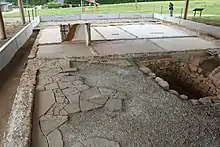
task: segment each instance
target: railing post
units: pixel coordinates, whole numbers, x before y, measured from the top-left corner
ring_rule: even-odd
[[[34,21],[34,10],[32,8],[32,15]]]
[[[183,9],[182,7],[181,9],[181,14],[180,18],[182,19]]]
[[[37,17],[37,10],[35,6],[35,17]]]
[[[29,24],[31,22],[30,13],[29,9],[28,12],[27,10],[28,14]]]
[[[163,14],[163,6],[161,6],[161,14]]]

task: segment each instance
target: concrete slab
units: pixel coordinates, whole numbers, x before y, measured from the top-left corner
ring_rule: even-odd
[[[189,35],[181,31],[164,25],[158,24],[145,24],[143,25],[140,24],[136,25],[126,25],[120,26],[118,27],[138,37],[139,38],[153,38],[170,37],[176,37],[189,36]]]
[[[94,49],[95,50],[97,51],[99,55],[117,54],[135,53],[148,52],[154,52],[163,51],[163,49],[159,47],[158,47],[149,41],[143,40],[128,40],[130,41],[123,40],[125,41],[119,41],[105,42],[93,43],[92,45]]]
[[[39,44],[45,44],[56,43],[60,43],[61,41],[60,27],[58,26],[52,26],[54,27],[49,27],[42,30],[41,30],[40,34],[41,33],[39,40]]]
[[[39,49],[37,53],[37,57],[44,58],[56,58],[72,56],[73,57],[88,56],[92,56],[92,54],[89,50],[89,47],[86,46],[85,43],[77,43],[73,44],[63,44],[47,45],[39,46]]]
[[[91,27],[91,39],[94,40],[105,40],[95,29]]]
[[[202,50],[212,48],[217,48],[213,43],[199,38],[193,37],[185,38],[174,38],[158,39],[151,39],[152,42],[165,49],[166,50],[171,51],[175,51],[192,50],[197,50],[201,49]]]
[[[105,37],[105,39],[109,40],[124,39],[135,39],[136,37],[122,30],[115,26],[107,26],[105,27],[92,27],[95,29]]]

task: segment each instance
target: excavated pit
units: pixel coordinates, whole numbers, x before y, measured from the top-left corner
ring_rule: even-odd
[[[198,99],[209,96],[214,96],[218,95],[219,91],[218,87],[216,86],[208,76],[211,71],[211,70],[215,69],[218,64],[216,60],[215,63],[212,67],[210,64],[213,63],[209,60],[202,63],[201,65],[197,66],[193,66],[190,62],[186,62],[178,60],[173,60],[168,59],[170,60],[153,60],[146,63],[145,63],[147,67],[149,67],[156,75],[157,76],[162,78],[168,82],[170,86],[170,89],[172,89],[176,90],[179,94],[183,94],[188,96],[189,99]]]

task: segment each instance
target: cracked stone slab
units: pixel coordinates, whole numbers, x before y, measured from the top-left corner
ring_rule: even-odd
[[[61,110],[64,110],[62,109],[66,106],[64,104],[56,103],[53,110],[53,115],[58,116],[62,114],[60,114]]]
[[[87,111],[98,108],[103,107],[103,105],[93,103],[85,100],[84,102],[84,100],[80,100],[80,105],[81,111]]]
[[[80,91],[83,91],[90,88],[88,85],[84,84],[80,85],[82,84],[79,84],[74,86]]]
[[[105,105],[105,106],[109,111],[113,112],[114,111],[118,111],[122,109],[122,100],[120,99],[116,99],[110,98]]]
[[[73,86],[72,82],[65,82],[59,81],[58,84],[60,89],[65,89],[66,88],[73,87]]]
[[[64,109],[63,108],[60,112],[60,115],[63,116],[67,116],[68,114],[66,110]]]
[[[62,82],[67,82],[72,81],[81,80],[83,79],[79,76],[65,76],[60,79]]]
[[[47,136],[49,144],[50,147],[63,147],[63,143],[62,136],[59,130],[57,129],[56,129]]]
[[[46,91],[38,92],[38,94],[36,100],[37,112],[37,116],[39,117],[46,113],[55,102],[55,100],[53,92],[50,90],[51,91]]]
[[[89,98],[97,95],[101,95],[100,94],[99,90],[95,87],[93,88],[91,88],[84,91],[82,93],[80,96],[80,100],[84,100],[85,101],[89,99]]]
[[[61,104],[65,103],[66,98],[63,96],[60,96],[56,97],[56,99],[57,103],[61,103]]]
[[[45,86],[46,90],[58,89],[59,88],[57,83],[51,83]]]
[[[40,90],[44,90],[45,85],[49,84],[51,82],[47,79],[42,79],[38,78],[37,83],[36,89]]]
[[[53,131],[58,127],[68,120],[68,116],[55,116],[49,115],[45,115],[40,118],[40,123],[41,129],[44,135],[47,135]]]
[[[66,97],[79,93],[79,91],[74,87],[72,87],[62,90],[65,96],[68,96]]]
[[[39,127],[39,124],[38,123],[34,123],[37,124],[33,127],[33,131],[32,135],[33,133],[32,140],[32,147],[48,147],[48,144],[46,139],[42,133]]]
[[[70,103],[67,105],[66,104],[65,110],[69,113],[75,113],[80,111],[79,102],[80,93],[76,93],[78,94],[70,95],[66,98],[68,98]]]
[[[101,95],[100,93],[100,95],[96,95],[92,97],[89,98],[88,101],[99,105],[103,105],[107,102],[108,98],[109,97],[105,95]]]
[[[115,141],[113,141],[103,138],[96,137],[94,138],[90,138],[81,142],[79,142],[72,146],[75,147],[120,147],[119,143]]]
[[[80,108],[78,103],[69,103],[71,104],[67,104],[65,108],[65,110],[69,113],[73,113],[80,112]]]

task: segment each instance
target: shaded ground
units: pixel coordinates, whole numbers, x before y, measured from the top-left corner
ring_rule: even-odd
[[[3,69],[0,73],[0,144],[3,137],[3,134],[6,128],[6,127],[10,113],[14,98],[14,96],[16,93],[17,87],[19,83],[20,77],[24,70],[26,66],[27,58],[34,42],[35,40],[35,38],[38,33],[39,32],[34,32],[33,34],[27,42],[16,54],[12,60],[8,65],[7,67]]]
[[[60,64],[64,62],[54,60],[54,63],[45,61],[43,69],[41,69],[38,78],[38,84],[37,88],[40,93],[35,100],[38,101],[35,106],[35,119],[39,119],[40,123],[35,123],[35,129],[39,127],[40,132],[38,137],[33,137],[33,142],[44,143],[41,147],[53,146],[53,143],[56,142],[57,147],[80,147],[85,145],[86,147],[90,145],[97,146],[97,138],[102,144],[109,144],[108,140],[120,145],[122,147],[126,147],[165,146],[220,146],[220,137],[219,133],[220,129],[219,123],[220,109],[219,105],[205,106],[193,106],[189,103],[185,103],[173,95],[163,90],[151,79],[147,78],[144,74],[140,72],[136,66],[123,66],[99,64],[91,64],[87,63],[73,62],[72,66],[79,69],[68,69],[68,66]],[[107,103],[112,99],[119,99],[123,100],[120,106],[116,103],[110,107]],[[97,91],[96,88],[105,87],[104,96],[100,94],[104,91]],[[124,96],[115,96],[114,91],[117,93],[124,93]],[[54,66],[59,64],[61,66],[56,67]],[[106,95],[109,99],[105,100]],[[107,139],[104,141],[100,141],[102,139]]]

